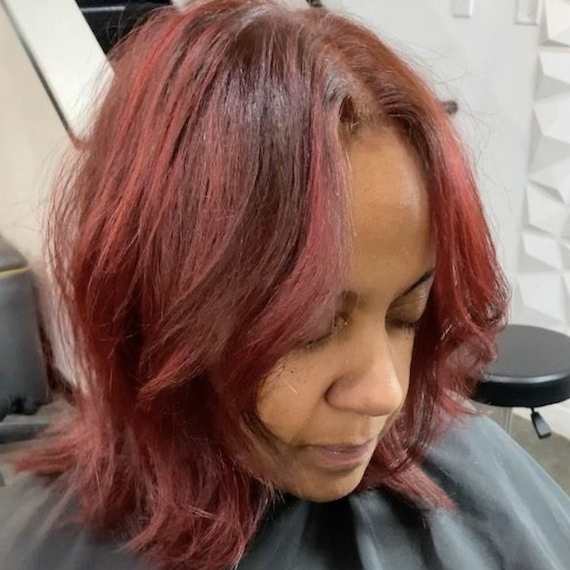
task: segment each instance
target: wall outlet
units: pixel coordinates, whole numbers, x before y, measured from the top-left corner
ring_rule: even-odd
[[[473,14],[474,0],[453,0],[453,15],[456,17],[462,17],[471,18]]]

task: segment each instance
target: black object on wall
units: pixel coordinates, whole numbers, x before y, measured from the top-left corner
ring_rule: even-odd
[[[442,104],[444,108],[444,109],[450,116],[456,115],[459,109],[458,103],[454,100],[449,100],[447,101],[443,101]]]
[[[171,4],[170,0],[130,0],[126,1],[108,0],[75,0],[106,55],[116,43],[131,31],[134,27],[142,22],[154,10]]]

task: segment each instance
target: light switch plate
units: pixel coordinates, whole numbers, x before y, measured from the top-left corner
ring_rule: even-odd
[[[453,15],[456,17],[462,17],[471,18],[473,14],[474,0],[453,0]]]
[[[517,4],[516,23],[522,25],[538,25],[540,21],[541,10],[542,6],[542,0],[518,0]]]

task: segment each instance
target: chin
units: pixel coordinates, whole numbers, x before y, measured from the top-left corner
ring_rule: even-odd
[[[330,502],[343,498],[353,492],[357,487],[361,481],[365,471],[365,467],[351,472],[343,474],[315,474],[306,478],[302,482],[298,482],[290,486],[290,493],[299,498],[319,503]]]

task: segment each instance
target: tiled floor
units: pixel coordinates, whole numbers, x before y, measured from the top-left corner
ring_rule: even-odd
[[[558,435],[554,434],[548,438],[543,440],[538,439],[531,422],[514,415],[513,422],[512,437],[541,465],[562,488],[570,495],[570,441]],[[0,445],[0,472],[8,483],[14,478],[14,474],[3,458],[7,452],[29,445],[28,443]],[[41,410],[35,417],[39,420],[49,418],[58,407],[56,403]],[[485,408],[485,413],[494,419],[497,414],[490,408]],[[13,416],[4,421],[14,421]]]

